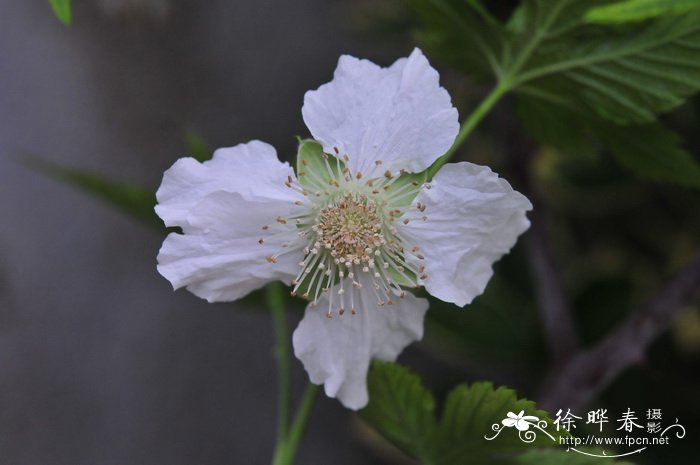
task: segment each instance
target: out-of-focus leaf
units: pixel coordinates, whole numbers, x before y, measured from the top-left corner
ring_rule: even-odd
[[[695,188],[700,187],[700,162],[689,153],[683,149],[681,138],[658,122],[639,125],[622,126],[597,120],[567,105],[558,105],[528,96],[523,96],[518,101],[518,114],[528,129],[529,134],[541,142],[554,146],[564,151],[569,155],[585,155],[599,150],[601,146],[608,148],[619,164],[641,178],[654,181],[674,183],[682,186]]]
[[[585,19],[590,22],[597,23],[620,23],[640,21],[664,15],[673,14],[679,14],[700,8],[700,0],[625,0],[613,4],[593,8],[586,12]]]
[[[192,128],[187,128],[184,132],[184,138],[187,154],[193,157],[199,161],[203,162],[212,158],[213,151],[211,150],[206,142],[199,132]]]
[[[371,402],[360,412],[363,418],[387,439],[409,455],[425,460],[431,456],[436,422],[434,414],[435,402],[432,393],[422,385],[419,377],[405,368],[397,364],[376,361],[372,364],[367,381]]]
[[[164,229],[162,221],[158,218],[153,209],[156,203],[155,195],[151,190],[125,183],[111,181],[101,175],[87,171],[68,167],[37,158],[26,158],[22,160],[25,165],[35,170],[43,173],[53,178],[74,186],[96,197],[100,198],[135,219],[160,230]]]
[[[656,181],[672,182],[687,187],[700,188],[700,165],[695,158],[681,147],[681,139],[676,134],[657,123],[638,126],[608,126],[597,131],[603,141],[609,148],[619,163],[640,177]]]
[[[547,413],[536,409],[534,402],[517,398],[515,391],[503,387],[496,389],[489,383],[475,383],[471,385],[459,385],[449,393],[440,420],[435,418],[435,402],[433,396],[421,383],[419,377],[397,364],[377,361],[373,363],[368,376],[370,403],[360,412],[363,418],[386,438],[406,453],[426,463],[435,465],[510,464],[518,454],[537,448],[556,445],[560,435],[569,434],[556,432]],[[502,422],[510,413],[536,416],[534,431],[526,437],[530,442],[523,441],[515,428],[504,428]]]
[[[68,27],[71,23],[72,19],[71,4],[71,0],[49,0],[55,14],[58,19]]]
[[[476,0],[408,0],[412,12],[421,24],[414,31],[417,40],[430,56],[438,59],[471,76],[484,79],[499,73],[499,67],[501,48],[504,43],[504,31],[502,25]]]

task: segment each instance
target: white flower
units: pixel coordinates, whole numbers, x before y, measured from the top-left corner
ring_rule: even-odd
[[[516,414],[512,412],[507,412],[507,418],[502,420],[502,424],[507,427],[515,427],[520,431],[527,431],[532,423],[533,422],[538,422],[539,418],[535,416],[524,415],[524,410]]]
[[[235,300],[275,279],[293,285],[294,292],[312,301],[293,336],[294,350],[314,383],[324,383],[327,395],[338,398],[347,408],[359,409],[367,403],[366,375],[371,358],[394,361],[403,348],[422,337],[427,301],[403,290],[422,285],[435,297],[464,306],[483,291],[492,274],[492,264],[513,246],[518,235],[530,226],[525,214],[532,204],[488,168],[468,163],[447,164],[429,184],[421,174],[451,146],[459,129],[457,112],[434,70],[418,48],[386,69],[350,56],[341,56],[332,81],[306,94],[301,114],[316,142],[303,142],[296,176],[289,164],[278,161],[274,148],[258,140],[216,151],[212,160],[200,163],[191,158],[180,159],[166,172],[157,194],[157,212],[167,226],[182,227],[182,234],[172,233],[166,238],[158,256],[158,271],[177,288],[184,287],[210,302]]]

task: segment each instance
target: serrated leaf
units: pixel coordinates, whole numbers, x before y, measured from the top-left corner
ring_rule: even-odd
[[[426,463],[436,465],[504,464],[511,463],[516,454],[537,448],[555,445],[559,435],[568,436],[566,432],[558,433],[551,428],[547,430],[555,439],[550,439],[547,434],[538,430],[535,435],[526,437],[530,442],[523,441],[515,428],[502,428],[502,421],[511,412],[534,416],[551,426],[551,419],[547,413],[536,409],[534,402],[517,398],[515,391],[502,387],[495,390],[491,383],[475,383],[471,385],[459,385],[448,394],[440,421],[435,419],[435,402],[431,393],[421,385],[420,378],[398,364],[374,361],[368,376],[369,404],[360,413],[364,419],[390,441],[408,454]],[[492,441],[484,437],[496,434],[495,424],[502,430]],[[544,423],[537,423],[545,428]]]
[[[387,439],[408,454],[416,458],[425,459],[430,457],[436,423],[434,415],[435,403],[432,393],[422,386],[419,377],[398,364],[375,361],[370,368],[367,381],[371,401],[360,413],[363,418]]]
[[[602,2],[577,0],[563,0],[554,6],[542,0],[529,0],[524,3],[519,14],[525,17],[521,32],[512,39],[514,51],[512,85],[518,91],[575,107],[592,115],[621,124],[641,124],[655,121],[657,114],[678,107],[687,97],[700,90],[700,11],[680,16],[663,17],[643,24],[614,29],[587,23],[583,20],[583,12]]]
[[[71,23],[72,19],[71,4],[71,0],[49,0],[55,14],[58,19],[68,27]]]
[[[504,428],[501,422],[507,417],[508,412],[518,413],[524,410],[524,415],[535,416],[549,427],[552,423],[548,413],[537,409],[534,402],[523,399],[518,399],[514,390],[503,387],[494,390],[492,383],[482,383],[458,386],[449,393],[437,431],[438,441],[436,449],[435,463],[441,465],[465,465],[473,463],[485,464],[506,462],[514,453],[527,451],[534,447],[544,447],[556,445],[560,434],[552,429],[547,430],[542,422],[543,429],[553,436],[554,440],[542,431],[531,427],[532,442],[525,442],[515,428]],[[492,440],[487,440],[485,436],[492,437],[496,434],[493,429],[494,424],[503,430]]]
[[[105,201],[130,216],[148,225],[163,230],[162,221],[158,218],[153,209],[156,203],[155,194],[150,190],[130,184],[112,181],[98,174],[83,170],[71,168],[58,164],[36,158],[26,158],[21,161],[28,167],[71,185]]]
[[[598,23],[620,23],[640,21],[664,15],[673,14],[679,14],[700,8],[700,0],[625,0],[610,5],[602,6],[590,9],[585,15],[585,20],[589,22]]]

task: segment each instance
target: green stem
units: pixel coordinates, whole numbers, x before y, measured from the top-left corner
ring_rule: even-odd
[[[285,440],[288,434],[291,393],[290,386],[290,365],[289,342],[284,305],[285,291],[280,283],[276,282],[269,284],[266,289],[266,301],[272,313],[274,329],[276,340],[275,355],[277,359],[278,373],[278,413],[277,450]]]
[[[294,419],[290,427],[290,410],[291,398],[289,341],[284,303],[285,297],[285,290],[280,283],[275,282],[268,285],[266,289],[266,301],[272,313],[276,344],[275,352],[278,366],[278,425],[277,438],[272,465],[292,465],[300,441],[302,437],[319,387],[310,383],[304,394]]]
[[[467,119],[462,125],[458,134],[451,148],[430,167],[427,172],[427,179],[431,180],[441,167],[451,158],[461,145],[486,115],[493,107],[510,89],[510,85],[505,81],[501,81],[492,90]]]
[[[306,427],[314,402],[319,386],[309,383],[303,396],[295,417],[294,421],[281,451],[277,451],[273,465],[292,465],[297,449]]]

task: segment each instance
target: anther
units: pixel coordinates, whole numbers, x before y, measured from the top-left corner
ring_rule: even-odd
[[[264,244],[264,241],[261,237],[258,241],[259,244],[262,245]]]
[[[269,255],[265,257],[266,261],[269,261],[267,262],[275,264],[277,263],[277,259],[274,257]]]

